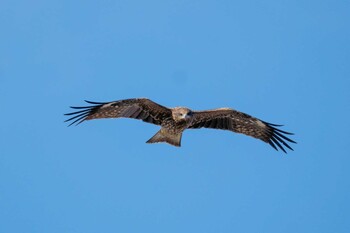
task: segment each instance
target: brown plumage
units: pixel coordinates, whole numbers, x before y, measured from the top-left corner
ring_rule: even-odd
[[[187,108],[182,107],[168,108],[160,105],[146,98],[136,98],[102,103],[87,101],[92,106],[82,107],[70,107],[79,110],[65,115],[73,115],[66,121],[72,121],[71,125],[76,123],[77,125],[86,120],[105,118],[130,118],[139,119],[146,122],[161,126],[161,128],[147,143],[165,142],[175,146],[180,146],[183,131],[187,129],[206,128],[221,129],[244,134],[261,140],[270,144],[276,151],[279,148],[286,153],[285,147],[291,150],[294,150],[286,143],[297,143],[284,135],[293,135],[291,133],[277,129],[280,125],[271,124],[253,117],[247,114],[228,108],[224,108],[202,111],[193,111]]]

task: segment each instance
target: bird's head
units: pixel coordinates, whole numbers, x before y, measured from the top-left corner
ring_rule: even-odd
[[[191,118],[192,116],[192,111],[190,109],[182,107],[176,107],[172,109],[172,116],[174,120],[178,122],[178,121],[187,120]]]

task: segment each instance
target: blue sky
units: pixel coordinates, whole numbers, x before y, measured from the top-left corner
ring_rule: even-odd
[[[350,5],[348,1],[223,1],[64,1],[13,1],[3,0],[0,4],[0,95],[1,99],[0,212],[0,232],[80,232],[84,233],[103,232],[295,232],[349,232],[350,224],[349,117]],[[66,127],[64,114],[70,111],[69,106],[84,105],[83,100],[110,101],[134,97],[147,97],[166,106],[186,106],[197,110],[221,107],[231,107],[269,122],[286,125],[282,129],[295,133],[295,151],[286,155],[255,139],[227,132],[203,129],[184,132],[181,149],[161,144],[151,145],[144,143],[158,130],[156,126],[129,119],[105,120],[85,122],[77,127]]]

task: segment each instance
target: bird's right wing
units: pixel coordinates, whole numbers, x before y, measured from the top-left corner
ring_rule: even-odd
[[[130,118],[139,119],[152,124],[160,125],[164,119],[171,118],[171,110],[152,101],[148,99],[144,98],[135,98],[133,99],[128,99],[110,102],[103,102],[105,103],[86,101],[86,102],[93,105],[84,107],[70,107],[74,109],[78,109],[78,111],[70,113],[64,114],[71,117],[64,122],[72,121],[69,126],[76,123],[77,125],[86,120],[98,119],[105,118]]]

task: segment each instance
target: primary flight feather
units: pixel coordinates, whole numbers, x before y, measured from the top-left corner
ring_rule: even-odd
[[[161,129],[151,138],[146,143],[150,143],[165,142],[178,147],[181,145],[181,139],[183,131],[187,129],[208,128],[227,130],[238,133],[241,133],[256,138],[268,143],[276,150],[280,149],[286,153],[285,148],[293,150],[288,143],[297,143],[286,136],[293,134],[279,129],[279,125],[268,123],[244,113],[228,108],[221,108],[203,111],[193,111],[187,108],[183,107],[168,108],[158,104],[146,98],[135,98],[103,103],[87,101],[86,102],[92,105],[84,107],[70,107],[78,110],[64,115],[73,116],[65,121],[71,121],[70,125],[75,124],[79,124],[86,120],[105,118],[130,118],[139,119],[146,122],[161,126]]]

